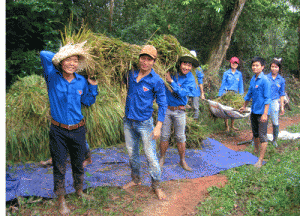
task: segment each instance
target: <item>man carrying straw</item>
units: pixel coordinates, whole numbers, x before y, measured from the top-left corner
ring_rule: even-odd
[[[188,102],[188,96],[194,89],[195,83],[195,79],[192,73],[190,73],[193,67],[198,67],[199,63],[197,59],[196,60],[192,54],[187,54],[180,57],[176,65],[177,72],[172,76],[169,71],[166,75],[166,80],[168,84],[171,89],[166,87],[166,91],[168,107],[166,114],[165,121],[163,122],[161,139],[160,140],[160,152],[161,156],[160,161],[161,168],[165,162],[165,155],[169,145],[169,141],[171,134],[171,128],[173,122],[175,137],[180,158],[179,165],[184,169],[188,171],[193,171],[188,165],[185,160],[186,138],[185,132],[186,122],[186,118],[185,107]]]
[[[51,125],[49,134],[50,142],[50,151],[53,162],[54,192],[58,197],[59,213],[63,215],[69,214],[70,210],[67,205],[65,199],[66,190],[65,189],[65,180],[67,156],[69,151],[71,162],[73,179],[73,183],[77,196],[88,199],[92,198],[83,193],[83,189],[84,171],[83,164],[87,150],[85,133],[86,135],[85,121],[81,111],[81,104],[89,106],[96,102],[97,90],[97,81],[88,78],[88,82],[82,75],[75,73],[86,68],[88,64],[89,55],[83,43],[79,44],[69,44],[60,48],[59,52],[55,54],[48,51],[41,51],[40,56],[42,63],[45,78],[47,85],[51,114]]]
[[[128,88],[126,101],[124,123],[125,141],[130,160],[131,173],[132,181],[123,186],[123,190],[141,184],[140,175],[140,166],[139,145],[141,140],[143,144],[144,150],[147,160],[152,182],[152,187],[159,200],[163,200],[167,197],[160,187],[161,175],[161,171],[156,152],[156,139],[160,137],[161,129],[167,107],[164,82],[154,71],[152,68],[155,62],[157,55],[157,51],[155,47],[151,45],[145,45],[142,49],[139,55],[139,70],[130,71],[127,78],[127,88]],[[153,120],[152,116],[153,112],[153,103],[154,99],[158,105],[158,120],[155,128],[153,125]]]

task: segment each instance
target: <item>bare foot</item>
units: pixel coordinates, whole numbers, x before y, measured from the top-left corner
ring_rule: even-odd
[[[65,201],[66,200],[61,200],[63,201],[59,201],[59,205],[58,210],[61,215],[68,215],[70,214],[70,210],[67,205]]]
[[[123,186],[122,189],[126,190],[127,189],[133,186],[141,185],[141,183],[140,181],[137,185],[135,182],[132,181],[128,183]]]
[[[87,165],[92,164],[92,160],[93,159],[89,158],[85,160],[84,161],[83,163],[83,167],[84,169]]]
[[[192,171],[192,168],[189,167],[185,161],[180,161],[179,165],[184,169],[187,171]]]
[[[262,161],[258,160],[257,163],[254,164],[254,167],[261,168],[262,164]]]
[[[48,159],[50,160],[45,161],[41,161],[40,164],[44,166],[51,165],[52,165],[52,158]]]
[[[159,200],[165,200],[167,198],[166,194],[161,190],[163,189],[158,188],[156,189],[154,189],[154,191],[157,196]]]
[[[162,168],[165,162],[165,156],[164,156],[160,158],[159,163],[160,167]]]

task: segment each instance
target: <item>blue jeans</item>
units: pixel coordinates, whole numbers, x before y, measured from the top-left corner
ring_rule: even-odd
[[[277,99],[271,101],[269,109],[269,114],[268,112],[269,117],[271,120],[273,125],[279,125],[279,100]]]
[[[152,188],[158,188],[161,180],[161,171],[156,151],[156,142],[150,135],[154,129],[153,124],[153,118],[143,121],[139,121],[131,120],[125,117],[123,118],[124,125],[124,129],[126,146],[129,156],[130,160],[131,174],[132,179],[136,184],[140,182],[140,169],[141,165],[139,151],[140,139],[143,144],[144,150],[147,160],[149,172],[152,180]]]

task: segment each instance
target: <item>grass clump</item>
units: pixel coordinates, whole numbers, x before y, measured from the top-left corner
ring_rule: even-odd
[[[300,139],[292,141],[280,141],[281,146],[276,148],[270,144],[268,147],[266,157],[268,161],[260,170],[252,166],[243,166],[223,172],[228,178],[228,184],[222,188],[213,187],[208,189],[210,197],[198,205],[198,211],[200,215],[235,215],[239,214],[248,215],[256,215],[260,214],[267,215],[295,215],[299,212],[300,200],[300,153],[299,149],[300,145]],[[247,149],[252,152],[252,148]]]

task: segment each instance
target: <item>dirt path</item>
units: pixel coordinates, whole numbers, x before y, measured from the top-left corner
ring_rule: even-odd
[[[216,186],[221,187],[225,185],[227,181],[226,176],[224,176],[219,174],[217,175],[200,178],[192,179],[187,179],[179,181],[171,181],[163,182],[162,186],[168,197],[168,200],[164,201],[158,201],[153,195],[153,199],[149,199],[143,206],[143,211],[141,215],[149,216],[151,215],[156,216],[157,215],[169,216],[194,215],[195,213],[197,204],[204,199],[207,194],[207,188],[212,186]],[[230,149],[242,151],[250,144],[242,145],[236,145],[237,143],[249,140],[253,137],[251,131],[239,131],[238,136],[234,137],[229,137],[224,133],[220,133],[211,138],[217,138]],[[284,129],[288,126],[300,122],[300,115],[294,117],[280,117],[280,130]],[[272,129],[270,126],[268,129],[268,133],[271,133]]]

